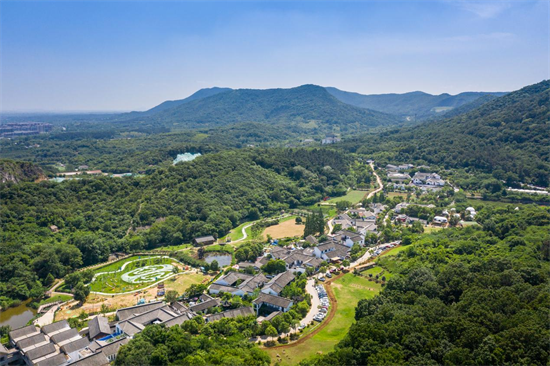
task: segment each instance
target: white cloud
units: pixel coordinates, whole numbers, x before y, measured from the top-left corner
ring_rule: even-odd
[[[478,17],[486,19],[495,17],[512,6],[512,1],[506,0],[452,0],[451,2],[458,5],[462,9],[470,12],[478,16]]]

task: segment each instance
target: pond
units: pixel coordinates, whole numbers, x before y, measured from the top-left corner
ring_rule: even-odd
[[[207,254],[204,260],[209,264],[210,264],[215,260],[217,261],[220,267],[228,266],[230,265],[232,260],[232,256],[228,254]]]
[[[181,154],[177,154],[177,155],[173,162],[173,165],[175,165],[180,162],[182,162],[191,161],[200,156],[201,156],[201,153],[185,153]]]
[[[22,303],[18,306],[9,308],[0,312],[0,326],[9,325],[13,329],[22,328],[20,327],[26,326],[29,321],[34,318],[36,314],[36,310],[31,308],[27,307],[27,305],[31,300],[29,299]]]

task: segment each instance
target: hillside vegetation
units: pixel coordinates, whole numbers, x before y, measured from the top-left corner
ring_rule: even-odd
[[[85,178],[57,183],[46,181],[37,183],[4,184],[0,185],[0,286],[0,307],[16,299],[22,300],[39,295],[51,276],[59,278],[80,267],[105,261],[110,252],[152,249],[167,245],[177,245],[190,242],[193,237],[208,235],[223,236],[240,223],[279,213],[290,208],[313,205],[323,197],[344,194],[348,185],[357,182],[348,182],[350,158],[336,151],[321,149],[245,149],[238,151],[225,151],[207,154],[192,161],[159,169],[144,177],[113,178],[107,177]],[[57,226],[58,232],[49,228],[53,225]]]
[[[4,159],[0,159],[0,182],[3,183],[11,182],[15,183],[24,182],[31,182],[36,180],[44,176],[44,173],[41,168],[31,163],[27,162],[16,161]]]
[[[449,229],[418,237],[410,247],[391,259],[383,258],[378,263],[394,274],[378,297],[360,300],[355,312],[355,323],[333,353],[302,362],[302,366],[311,365],[506,365],[547,365],[549,361],[550,332],[547,325],[550,314],[550,298],[548,286],[550,267],[550,216],[546,208],[524,206],[519,212],[507,207],[481,212],[479,219],[484,228]]]
[[[315,85],[306,85],[290,89],[274,89],[262,90],[242,89],[229,91],[202,98],[161,110],[144,119],[136,118],[133,123],[153,123],[173,126],[173,128],[199,128],[230,125],[242,122],[262,122],[274,125],[283,125],[292,131],[315,130],[330,132],[348,132],[361,128],[371,128],[379,126],[387,126],[399,123],[397,118],[383,113],[367,110],[343,103],[332,96],[323,88]]]
[[[380,94],[366,95],[344,91],[331,87],[327,87],[326,90],[342,102],[359,107],[400,116],[407,116],[418,119],[424,119],[444,114],[449,111],[461,106],[471,103],[482,97],[489,95],[496,97],[502,96],[506,94],[501,92],[494,93],[478,92],[466,92],[455,95],[451,95],[446,93],[438,95],[432,95],[424,92],[418,91],[400,94]]]
[[[499,179],[524,182],[544,186],[549,186],[550,168],[549,159],[550,153],[550,81],[543,81],[491,101],[470,112],[448,119],[426,123],[415,127],[366,136],[347,143],[343,145],[347,150],[370,155],[374,157],[393,161],[435,164],[448,168],[467,168],[491,173]]]

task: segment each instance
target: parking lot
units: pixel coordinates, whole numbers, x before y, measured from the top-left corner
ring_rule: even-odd
[[[324,287],[324,285],[320,284],[316,286],[315,287],[315,291],[316,289],[320,302],[320,303],[318,307],[318,311],[313,318],[314,321],[320,322],[325,318],[328,312],[330,306],[330,302],[326,291]]]

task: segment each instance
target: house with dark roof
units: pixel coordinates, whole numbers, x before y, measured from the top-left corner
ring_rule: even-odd
[[[66,364],[68,360],[67,359],[66,355],[59,353],[52,357],[47,358],[37,363],[37,366],[58,366]]]
[[[164,306],[164,302],[160,301],[139,305],[118,309],[116,312],[116,318],[121,321],[139,314],[149,311],[153,309],[157,309]]]
[[[316,256],[321,259],[327,261],[338,261],[346,259],[349,255],[350,248],[347,246],[334,241],[327,241],[314,248]]]
[[[124,337],[117,340],[111,342],[105,341],[101,341],[97,340],[91,343],[88,348],[95,353],[101,353],[111,362],[115,361],[118,352],[121,346],[127,344],[131,339]]]
[[[245,316],[255,315],[255,312],[253,308],[249,307],[241,307],[239,308],[230,310],[215,314],[209,315],[205,318],[206,323],[217,321],[226,318],[247,317]]]
[[[35,365],[44,360],[48,358],[56,355],[59,353],[53,343],[47,343],[47,344],[31,349],[23,353],[25,357],[31,365]]]
[[[232,271],[225,275],[217,279],[214,283],[215,284],[227,286],[234,286],[237,281],[241,280],[243,281],[252,278],[253,276],[251,275]]]
[[[257,314],[259,313],[259,309],[264,305],[272,309],[284,312],[288,312],[293,304],[293,301],[282,297],[269,294],[265,293],[261,293],[254,301],[253,299],[253,304]]]
[[[295,274],[290,271],[286,271],[277,275],[268,282],[261,290],[262,293],[274,295],[278,295],[283,289],[286,286],[295,279]]]
[[[198,245],[196,246],[201,246],[214,244],[216,240],[212,235],[207,235],[209,236],[198,237],[193,239],[193,244]]]
[[[309,235],[304,239],[312,245],[316,245],[318,244],[318,240],[312,235]]]
[[[213,298],[213,299],[199,303],[189,307],[189,310],[195,313],[204,313],[209,309],[220,305],[220,300]]]
[[[282,314],[282,312],[280,311],[275,311],[271,313],[266,317],[263,317],[261,316],[257,318],[257,322],[261,324],[261,323],[266,321],[270,321],[277,316]]]
[[[69,328],[68,330],[57,333],[54,335],[50,337],[50,341],[60,347],[64,345],[80,339],[82,338],[76,329],[72,328]]]
[[[108,319],[102,316],[97,316],[88,322],[89,332],[88,337],[89,335],[90,340],[99,339],[111,334],[111,329],[108,322]]]
[[[16,329],[8,333],[9,337],[10,340],[13,346],[15,346],[17,342],[25,338],[27,338],[36,335],[40,333],[40,329],[34,325],[30,325],[28,326]]]
[[[101,352],[97,353],[93,353],[88,356],[75,361],[75,362],[71,363],[71,366],[73,365],[80,366],[106,366],[110,364],[110,363],[107,357]]]
[[[364,236],[359,233],[353,231],[345,230],[339,230],[334,236],[335,239],[340,243],[346,245],[346,246],[351,248],[354,244],[364,245]]]
[[[66,320],[62,320],[62,321],[57,322],[43,326],[41,329],[42,332],[50,337],[54,336],[54,335],[65,331],[70,329],[70,327],[67,321]]]

